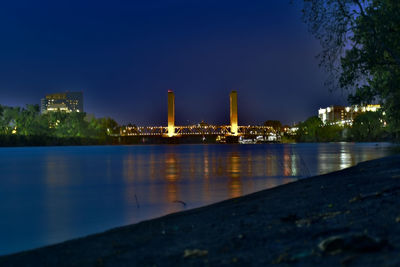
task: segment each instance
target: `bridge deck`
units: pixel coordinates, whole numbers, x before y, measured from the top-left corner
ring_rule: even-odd
[[[194,135],[217,135],[226,136],[231,135],[231,126],[229,125],[215,126],[217,125],[210,125],[208,126],[175,126],[175,136]],[[166,136],[168,133],[168,127],[160,126],[128,126],[121,129],[120,136]],[[275,132],[274,128],[267,126],[238,126],[238,135],[267,135]]]

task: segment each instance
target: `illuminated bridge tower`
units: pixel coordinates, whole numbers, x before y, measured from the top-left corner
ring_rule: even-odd
[[[231,134],[237,136],[238,134],[238,117],[237,98],[237,93],[236,91],[232,91],[230,94],[230,120],[231,130]]]
[[[168,137],[173,137],[175,134],[175,99],[174,94],[172,90],[168,90],[168,133]]]

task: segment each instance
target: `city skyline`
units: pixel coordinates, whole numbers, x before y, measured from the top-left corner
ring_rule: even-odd
[[[222,1],[215,3],[208,1],[194,1],[190,3],[179,1],[140,3],[117,3],[109,7],[105,1],[90,2],[85,4],[74,1],[67,3],[54,3],[40,0],[41,5],[22,1],[18,3],[6,3],[0,20],[4,26],[0,29],[5,41],[0,45],[2,60],[0,68],[4,75],[0,82],[0,97],[2,105],[21,106],[28,104],[39,104],[40,96],[59,91],[83,91],[85,98],[85,111],[98,117],[112,117],[121,124],[134,123],[139,125],[164,124],[167,107],[165,92],[170,88],[176,93],[176,124],[189,124],[201,121],[219,124],[229,122],[229,101],[226,97],[232,89],[238,91],[239,124],[259,123],[269,119],[278,119],[287,124],[303,120],[315,114],[315,110],[323,106],[344,104],[346,97],[339,92],[330,93],[324,88],[325,74],[318,66],[318,61],[315,57],[320,50],[318,42],[307,32],[307,28],[302,22],[299,8],[284,1],[256,1],[245,4],[238,1]],[[35,13],[39,18],[30,22]],[[66,23],[71,16],[75,20]]]

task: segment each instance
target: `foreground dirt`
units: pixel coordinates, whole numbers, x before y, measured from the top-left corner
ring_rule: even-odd
[[[0,266],[174,266],[257,265],[261,266],[270,265],[308,265],[393,266],[400,266],[400,155],[363,163],[345,170],[308,179],[197,209],[174,214],[75,240],[26,252],[0,257]]]

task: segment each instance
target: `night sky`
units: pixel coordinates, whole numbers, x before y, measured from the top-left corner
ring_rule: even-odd
[[[174,89],[176,105],[176,125],[182,125],[196,123],[202,120],[212,123],[229,124],[229,92],[234,89],[238,91],[239,125],[259,124],[268,119],[277,119],[290,124],[316,114],[319,107],[335,104],[344,104],[346,97],[339,91],[331,94],[324,86],[325,75],[318,65],[317,55],[320,50],[319,42],[313,38],[301,20],[300,8],[289,4],[289,0],[256,0],[252,1],[216,0],[145,0],[141,1],[115,0],[84,1],[80,0],[21,0],[1,2],[0,9],[0,104],[15,106],[39,103],[44,94],[67,91],[84,91],[84,110],[98,117],[109,116],[124,124],[129,122],[139,125],[166,125],[167,99],[167,89]]]

